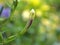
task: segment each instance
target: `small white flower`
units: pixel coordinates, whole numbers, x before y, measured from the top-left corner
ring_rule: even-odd
[[[29,19],[30,15],[30,14],[29,10],[24,10],[22,13],[22,17],[24,21],[25,19],[25,21]]]

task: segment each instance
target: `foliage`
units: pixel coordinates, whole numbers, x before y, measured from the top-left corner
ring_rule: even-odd
[[[52,45],[56,44],[54,43],[56,40],[57,38],[57,41],[60,41],[60,18],[59,20],[60,16],[60,12],[59,14],[60,10],[60,4],[59,6],[60,2],[59,0],[0,0],[0,45]]]

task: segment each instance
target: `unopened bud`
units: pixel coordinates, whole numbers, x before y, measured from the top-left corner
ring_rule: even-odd
[[[3,5],[1,3],[0,5],[0,16],[1,14],[3,9]]]
[[[35,10],[33,9],[32,8],[30,13],[31,15],[31,19],[34,19],[35,15]]]
[[[35,10],[33,9],[31,9],[31,13],[34,14],[35,12]]]

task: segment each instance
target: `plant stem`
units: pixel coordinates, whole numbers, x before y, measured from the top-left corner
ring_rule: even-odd
[[[6,44],[16,39],[19,34],[21,36],[22,35],[28,30],[32,23],[35,17],[35,16],[36,15],[31,13],[31,15],[30,19],[27,23],[23,30],[19,32],[12,36],[8,37],[9,38],[5,40],[4,43],[5,44]]]

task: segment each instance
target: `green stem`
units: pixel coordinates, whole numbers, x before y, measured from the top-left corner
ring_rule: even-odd
[[[4,43],[5,44],[6,44],[16,39],[19,34],[21,36],[22,35],[28,30],[32,23],[35,17],[35,14],[31,14],[30,20],[29,20],[23,30],[19,32],[12,36],[8,37],[9,38],[5,40]]]

